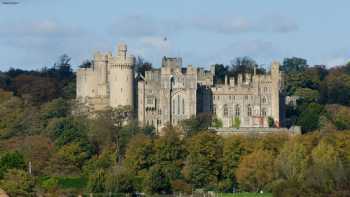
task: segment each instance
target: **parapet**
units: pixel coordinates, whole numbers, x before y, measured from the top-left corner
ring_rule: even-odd
[[[94,55],[94,61],[108,61],[108,55],[106,54],[104,54],[100,52],[96,52]]]

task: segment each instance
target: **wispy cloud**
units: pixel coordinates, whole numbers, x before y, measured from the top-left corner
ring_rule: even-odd
[[[290,19],[280,16],[265,16],[259,19],[255,20],[250,20],[246,18],[240,17],[234,17],[230,16],[226,17],[220,16],[222,17],[202,17],[194,18],[191,23],[193,27],[201,30],[214,32],[222,34],[233,34],[255,32],[260,32],[281,33],[285,33],[297,31],[299,28],[297,24]]]
[[[160,19],[148,16],[135,15],[137,16],[128,16],[119,18],[112,24],[111,33],[115,35],[126,37],[136,37],[151,36],[168,35],[180,32],[184,30],[196,30],[209,32],[213,32],[221,34],[233,34],[253,32],[287,33],[297,31],[299,28],[296,22],[288,18],[281,16],[264,16],[255,20],[251,20],[244,17],[224,16],[211,17],[207,16],[200,16],[188,18],[187,20],[173,19]]]

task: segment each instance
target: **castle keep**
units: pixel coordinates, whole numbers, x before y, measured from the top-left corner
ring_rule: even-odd
[[[144,76],[134,77],[135,58],[127,53],[127,48],[126,44],[120,44],[115,58],[111,53],[103,54],[98,52],[94,56],[93,63],[90,68],[80,68],[77,72],[77,100],[94,111],[102,110],[110,107],[129,106],[131,111],[135,112],[140,125],[152,125],[158,131],[167,124],[177,125],[181,121],[199,113],[211,113],[221,122],[224,128],[235,127],[268,127],[268,117],[272,118],[277,126],[279,126],[281,115],[280,109],[281,85],[282,79],[278,62],[272,62],[270,74],[257,74],[254,69],[253,73],[238,74],[236,78],[225,78],[224,84],[214,84],[214,71],[201,68],[196,68],[191,65],[182,68],[182,58],[163,58],[161,67],[146,71]]]

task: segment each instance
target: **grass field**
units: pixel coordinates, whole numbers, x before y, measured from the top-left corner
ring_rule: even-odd
[[[230,193],[221,193],[217,196],[220,197],[272,197],[272,194],[268,193],[261,194],[257,193],[247,193],[243,192],[245,193],[228,194]]]

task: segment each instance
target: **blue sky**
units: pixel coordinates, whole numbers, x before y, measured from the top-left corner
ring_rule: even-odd
[[[310,64],[324,64],[331,66],[342,64],[350,60],[350,28],[349,24],[350,14],[350,0],[264,0],[176,0],[170,1],[156,0],[18,0],[20,5],[0,5],[0,70],[6,70],[10,67],[29,69],[36,69],[45,66],[52,66],[58,56],[65,53],[72,57],[72,61],[74,65],[80,64],[83,60],[91,58],[93,53],[97,51],[111,51],[115,53],[117,43],[122,41],[128,44],[130,52],[137,56],[141,56],[158,67],[163,56],[182,56],[184,64],[192,64],[196,66],[207,66],[214,63],[229,64],[231,59],[241,56],[249,56],[255,59],[258,63],[267,65],[274,60],[282,61],[284,57],[296,56],[306,58]],[[164,36],[169,39],[164,42]]]

